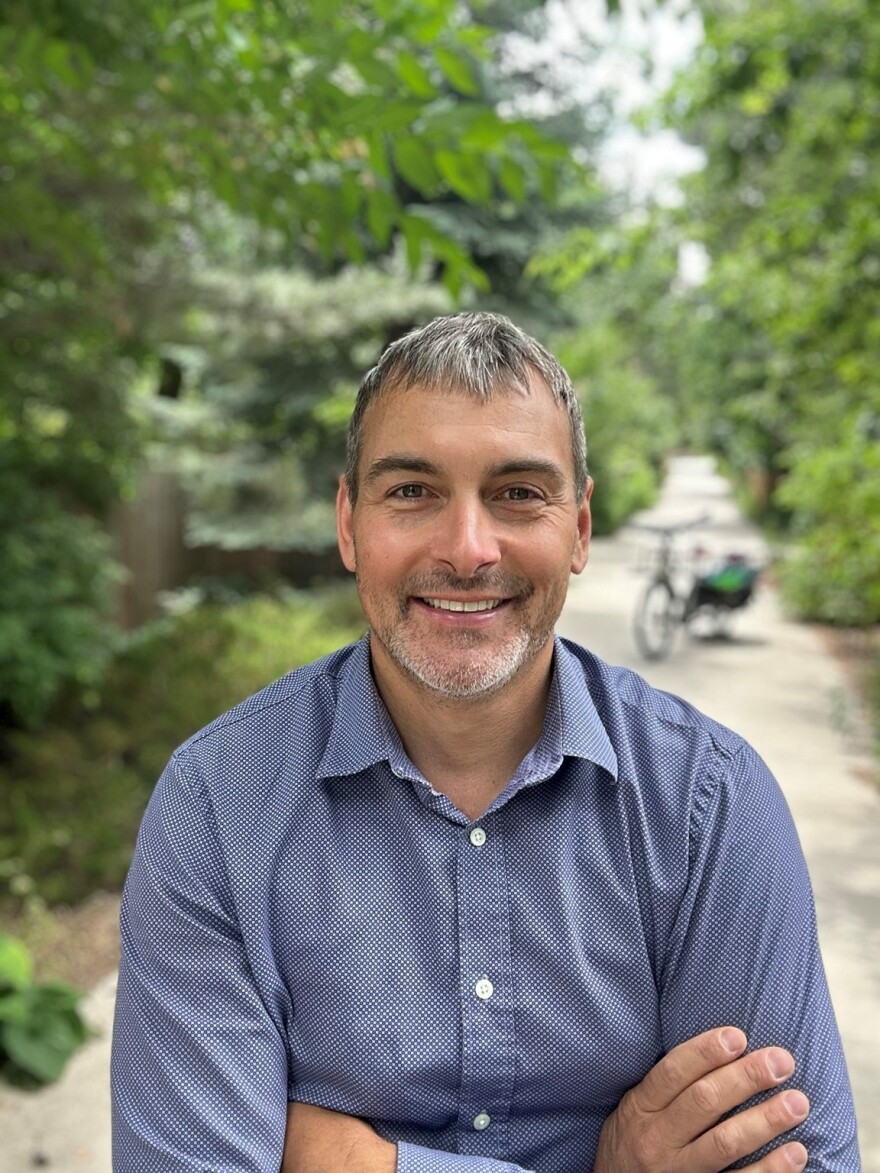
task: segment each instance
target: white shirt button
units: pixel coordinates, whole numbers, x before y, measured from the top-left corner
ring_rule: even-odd
[[[483,1000],[487,1000],[491,998],[494,992],[494,988],[492,983],[488,978],[484,977],[477,981],[475,988],[475,992],[478,998]]]
[[[482,827],[474,827],[469,833],[470,842],[476,847],[482,847],[486,841],[486,833]]]
[[[475,1130],[482,1131],[489,1127],[491,1119],[487,1112],[481,1112],[473,1119],[473,1126]]]

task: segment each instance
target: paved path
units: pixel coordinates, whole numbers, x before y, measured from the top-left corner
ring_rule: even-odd
[[[842,674],[811,629],[784,621],[772,591],[762,590],[754,606],[741,616],[734,642],[680,645],[666,662],[646,666],[636,659],[630,636],[630,620],[642,581],[634,569],[645,540],[632,529],[616,538],[596,540],[587,572],[574,582],[559,631],[588,645],[607,659],[635,667],[657,685],[685,696],[750,739],[776,772],[794,812],[813,877],[825,961],[853,1081],[860,1124],[865,1173],[880,1173],[880,794],[870,782],[877,769],[868,752],[868,736]],[[0,1088],[0,1173],[23,1173],[39,1166],[60,1173],[109,1173],[109,1118],[106,1083],[114,982],[110,978],[89,995],[87,1012],[99,1036],[72,1060],[63,1082],[30,1098]],[[699,540],[713,548],[764,552],[759,536],[739,517],[726,487],[705,459],[677,460],[652,520],[677,520],[708,511],[713,519]]]

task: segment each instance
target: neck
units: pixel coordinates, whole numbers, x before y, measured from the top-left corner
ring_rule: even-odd
[[[514,680],[488,696],[454,699],[437,694],[387,662],[381,650],[372,645],[372,664],[377,687],[411,760],[437,791],[445,794],[469,819],[480,816],[503,789],[525,756],[538,740],[542,732],[550,684],[553,647],[552,639],[534,662],[521,669]]]

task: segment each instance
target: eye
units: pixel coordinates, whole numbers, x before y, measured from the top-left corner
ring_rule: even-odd
[[[526,486],[513,486],[504,489],[500,495],[502,499],[513,502],[528,502],[542,499],[541,494],[537,491]]]
[[[410,483],[399,486],[390,493],[390,497],[400,500],[420,500],[425,494],[425,489],[423,485],[413,483]]]

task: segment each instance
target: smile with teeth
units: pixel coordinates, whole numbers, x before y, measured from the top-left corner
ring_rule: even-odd
[[[436,609],[458,612],[475,612],[491,610],[499,606],[505,600],[501,599],[486,599],[470,601],[441,599],[423,598],[423,602]]]

